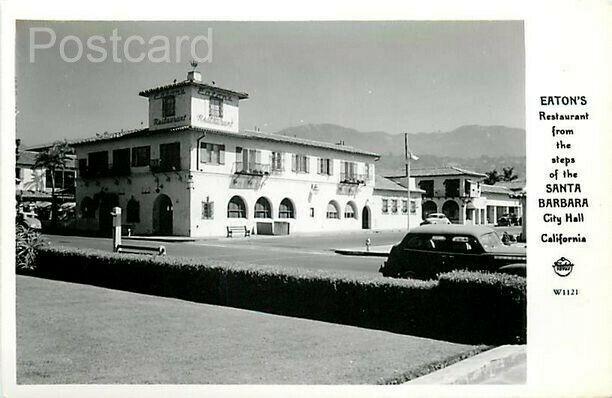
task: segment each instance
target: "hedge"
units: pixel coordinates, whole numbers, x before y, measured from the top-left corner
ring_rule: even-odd
[[[334,272],[305,270],[293,267],[267,266],[193,258],[147,256],[128,254],[117,254],[95,250],[58,247],[39,248],[37,268],[33,275],[49,278],[207,303],[370,328],[471,344],[525,343],[526,291],[524,278],[509,275],[457,272],[440,275],[439,280],[428,281],[352,275]]]

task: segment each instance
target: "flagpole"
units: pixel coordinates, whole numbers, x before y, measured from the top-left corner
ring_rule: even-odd
[[[408,207],[407,208],[407,232],[411,231],[410,230],[410,163],[411,155],[408,150],[408,133],[404,133],[405,143],[405,152],[406,160],[405,169],[406,177],[407,203]]]

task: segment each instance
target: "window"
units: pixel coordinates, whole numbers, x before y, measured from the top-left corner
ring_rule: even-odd
[[[292,159],[292,171],[300,173],[308,173],[309,171],[309,160],[308,156],[305,155],[293,154]]]
[[[283,163],[283,157],[281,152],[272,152],[271,155],[271,169],[274,171],[282,171],[284,170]]]
[[[200,163],[215,164],[219,165],[225,163],[225,145],[206,143],[200,143]]]
[[[294,207],[292,201],[287,198],[286,198],[281,201],[279,208],[279,218],[295,218],[294,211]]]
[[[334,201],[330,201],[327,206],[326,218],[331,219],[339,219],[340,217],[340,213],[338,204]]]
[[[64,189],[74,189],[76,186],[75,182],[76,176],[76,172],[71,170],[69,171],[64,171]]]
[[[94,201],[89,197],[85,197],[81,202],[81,216],[86,219],[89,218],[95,218],[95,212],[96,210]]]
[[[104,173],[108,168],[108,151],[101,151],[97,152],[93,152],[88,154],[88,172],[89,172],[95,175],[100,175]]]
[[[48,189],[54,186],[57,189],[63,189],[65,188],[64,183],[64,171],[62,170],[57,170],[52,173],[50,170],[46,170],[45,173],[45,185]],[[54,178],[52,180],[52,174]]]
[[[408,200],[404,199],[402,201],[402,214],[407,214],[408,210]]]
[[[395,214],[398,212],[398,200],[396,199],[392,199],[391,202],[391,211],[394,215]]]
[[[387,214],[388,212],[388,199],[382,199],[382,212],[383,214]]]
[[[132,167],[142,167],[149,166],[150,162],[150,146],[142,146],[140,147],[136,147],[132,148]]]
[[[448,197],[457,197],[461,195],[459,195],[460,179],[446,179],[445,181],[444,179],[445,192],[445,196]]]
[[[417,205],[415,200],[410,200],[410,214],[416,214],[417,212]]]
[[[246,206],[242,198],[238,196],[233,196],[230,200],[228,204],[227,217],[230,218],[246,218],[247,213],[246,212]]]
[[[127,203],[126,210],[126,222],[130,223],[139,222],[140,222],[140,206],[139,202],[132,197]]]
[[[169,117],[175,116],[175,97],[173,96],[162,97],[162,115],[164,118]]]
[[[113,161],[112,165],[112,169],[117,172],[129,172],[130,168],[130,149],[118,149],[112,151]]]
[[[328,158],[319,158],[318,161],[318,172],[319,174],[328,175],[333,175],[333,160]]]
[[[313,218],[315,217],[315,210],[312,206],[310,209],[310,217]]]
[[[357,218],[356,206],[355,205],[353,202],[348,202],[345,207],[344,212],[344,218]]]
[[[204,219],[213,219],[214,217],[214,202],[211,202],[207,199],[206,201],[202,201],[202,211],[201,218]]]
[[[356,179],[357,177],[357,165],[355,162],[351,162],[343,161],[341,165],[341,180],[349,180]]]
[[[163,171],[176,171],[181,170],[180,159],[180,144],[181,143],[177,142],[172,143],[160,144],[159,148],[160,150],[160,165]]]
[[[270,203],[266,198],[262,197],[261,197],[256,201],[255,206],[254,218],[272,218],[271,207]]]
[[[366,180],[371,180],[374,168],[373,164],[367,163],[365,165],[365,176]]]
[[[210,99],[209,112],[209,116],[217,118],[223,118],[223,100],[219,98],[211,97]]]

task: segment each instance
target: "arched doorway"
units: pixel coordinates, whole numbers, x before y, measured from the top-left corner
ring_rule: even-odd
[[[370,211],[369,207],[365,206],[364,207],[362,210],[362,229],[369,229],[371,228]]]
[[[456,201],[450,200],[449,200],[444,203],[442,207],[442,211],[447,217],[450,221],[454,223],[458,223],[459,221],[459,206]]]
[[[155,200],[153,208],[153,234],[158,235],[173,235],[173,207],[171,199],[166,194],[160,194]]]
[[[429,201],[425,201],[422,205],[422,219],[424,220],[432,213],[437,213],[437,207],[436,203],[430,200]]]
[[[112,236],[113,220],[113,216],[111,215],[113,208],[119,206],[119,200],[117,194],[103,194],[100,196],[99,213],[98,211],[99,225],[99,232],[104,236]]]

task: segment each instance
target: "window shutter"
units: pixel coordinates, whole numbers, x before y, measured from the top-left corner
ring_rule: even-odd
[[[206,163],[206,156],[207,144],[205,143],[200,143],[200,163]]]
[[[333,159],[329,159],[328,161],[329,169],[328,173],[329,175],[333,175],[334,174],[333,167],[333,163],[334,163]]]
[[[293,172],[297,171],[297,154],[292,154],[292,170]]]
[[[220,145],[219,148],[219,164],[225,164],[225,145]]]
[[[305,172],[308,173],[309,173],[309,168],[310,158],[308,156],[304,156],[305,166]]]
[[[214,217],[214,202],[209,202],[209,208],[208,215],[210,219],[213,219]]]

